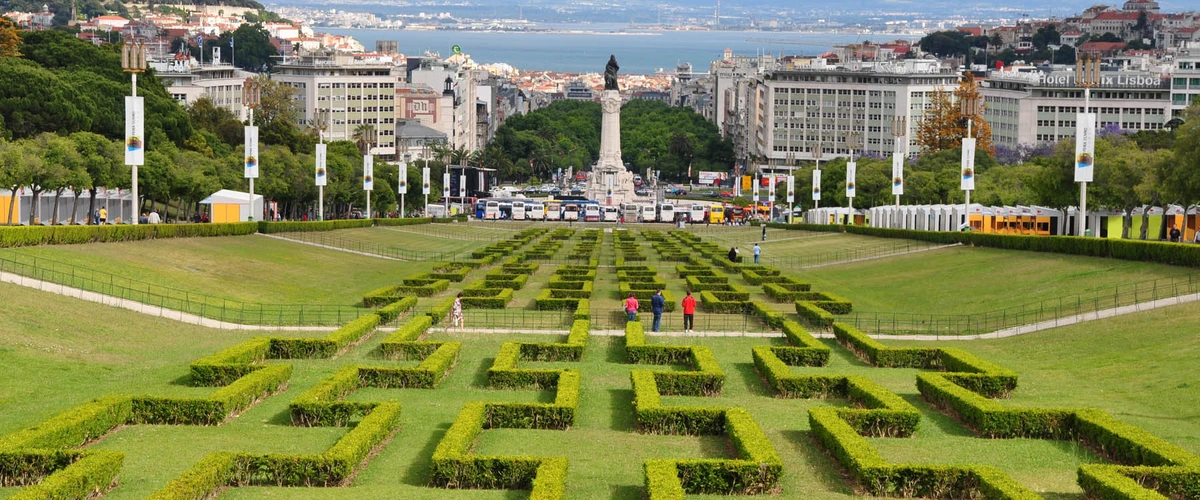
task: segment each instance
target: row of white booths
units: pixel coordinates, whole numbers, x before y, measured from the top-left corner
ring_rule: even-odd
[[[88,220],[88,211],[92,203],[91,194],[84,190],[77,199],[72,190],[64,190],[60,196],[51,190],[43,191],[39,196],[35,207],[31,189],[26,188],[16,191],[16,203],[12,205],[14,197],[11,191],[0,189],[0,224],[8,222],[11,204],[12,222],[16,224],[28,224],[31,212],[36,225],[48,225],[55,221],[59,224],[86,224]],[[109,223],[127,222],[134,216],[132,193],[128,190],[109,189],[99,188],[96,193],[94,209],[106,208]]]

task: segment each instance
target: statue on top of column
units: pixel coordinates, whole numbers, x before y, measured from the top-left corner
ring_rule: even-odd
[[[617,73],[620,68],[615,58],[615,55],[610,55],[610,59],[606,65],[604,80],[605,80],[604,90],[619,90],[617,82]]]

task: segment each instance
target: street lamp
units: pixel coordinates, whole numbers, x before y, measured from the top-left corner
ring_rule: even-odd
[[[373,156],[371,153],[372,144],[376,142],[378,134],[374,127],[369,127],[363,131],[362,138],[364,144],[363,153],[363,188],[366,193],[366,218],[373,218],[373,214],[371,210],[371,192],[373,189]]]
[[[861,132],[852,131],[845,134],[845,141],[850,154],[850,159],[847,164],[847,181],[846,192],[850,214],[849,222],[853,224],[854,219],[853,200],[856,195],[856,171],[855,152],[860,147],[860,143],[862,136]]]
[[[260,106],[261,100],[261,86],[253,77],[248,77],[243,84],[242,100],[243,106],[249,110],[249,124],[244,129],[245,136],[244,167],[244,177],[249,180],[249,221],[255,220],[253,203],[254,195],[254,179],[258,177],[259,171],[258,138],[258,131],[254,123],[254,109]]]
[[[967,85],[959,101],[960,113],[967,122],[967,129],[966,136],[962,142],[962,147],[960,187],[965,192],[965,201],[963,215],[963,223],[969,224],[970,194],[974,188],[975,172],[974,164],[975,150],[975,140],[972,136],[972,129],[973,121],[983,112],[983,104],[978,95],[978,84],[968,73]]]
[[[891,133],[893,137],[892,179],[893,191],[895,198],[895,205],[896,209],[893,215],[893,226],[900,228],[899,218],[900,197],[903,193],[903,174],[904,158],[903,149],[901,145],[906,139],[908,129],[907,120],[907,116],[896,116],[892,118]]]
[[[137,75],[145,70],[147,63],[146,47],[144,42],[126,38],[122,48],[122,71],[131,74],[132,88],[132,95],[126,98],[126,113],[125,120],[126,128],[125,161],[127,165],[131,166],[131,182],[134,211],[131,224],[138,225],[139,219],[138,166],[144,164],[145,139],[144,128],[144,103],[143,98],[137,96]]]
[[[1084,89],[1084,108],[1082,113],[1078,113],[1076,117],[1076,156],[1075,181],[1080,183],[1080,200],[1078,216],[1077,231],[1078,236],[1086,236],[1086,209],[1087,183],[1093,181],[1095,158],[1095,143],[1096,115],[1090,110],[1090,89],[1100,84],[1101,61],[1099,55],[1093,52],[1078,58],[1076,68],[1076,84]]]
[[[819,202],[821,199],[821,171],[819,166],[823,155],[823,144],[818,142],[810,146],[811,155],[815,162],[815,167],[813,173],[813,184],[812,188],[813,193],[812,197],[814,202],[814,208],[819,208]]]
[[[319,139],[319,143],[316,147],[316,183],[319,189],[319,202],[317,220],[323,220],[324,208],[323,197],[323,190],[327,183],[327,165],[326,146],[324,142],[324,132],[330,125],[330,110],[318,108],[314,112],[314,119],[312,126],[318,133]]]

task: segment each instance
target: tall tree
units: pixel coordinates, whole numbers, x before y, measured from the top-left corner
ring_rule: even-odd
[[[6,17],[0,17],[0,57],[17,57],[21,56],[20,49],[21,43],[16,24]]]

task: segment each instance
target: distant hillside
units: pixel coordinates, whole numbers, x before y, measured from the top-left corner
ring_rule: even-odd
[[[121,1],[114,0],[106,1],[94,0],[0,0],[0,10],[4,11],[35,12],[40,12],[43,5],[47,5],[51,12],[55,12],[55,24],[59,25],[66,24],[70,17],[71,8],[73,1],[80,17],[84,19],[89,19],[97,16],[114,13],[123,16],[128,16],[128,10]],[[262,4],[254,0],[195,0],[187,3],[195,5],[225,5],[233,7],[245,7],[260,10],[265,9]]]

